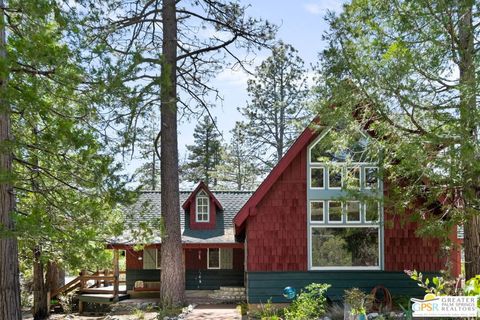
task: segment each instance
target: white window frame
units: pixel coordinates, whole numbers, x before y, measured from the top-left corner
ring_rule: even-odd
[[[362,223],[362,205],[361,201],[357,200],[346,200],[345,203],[345,220],[347,224],[349,223],[354,224],[358,224]],[[356,203],[358,204],[359,214],[359,220],[349,220],[348,215],[348,203]]]
[[[343,224],[345,220],[344,217],[345,213],[344,206],[343,202],[340,200],[328,200],[327,203],[327,219],[326,219],[328,223],[339,224]],[[340,203],[341,213],[341,220],[330,220],[330,203],[332,202],[336,202]],[[313,199],[312,201],[314,201]]]
[[[338,165],[334,164],[336,165],[331,165],[327,166],[327,189],[332,190],[340,190],[343,188],[344,182],[344,166],[342,165]],[[339,168],[340,170],[340,183],[340,187],[331,187],[330,184],[330,169],[332,168]]]
[[[352,190],[356,190],[360,191],[361,190],[363,185],[362,176],[362,166],[360,165],[350,165],[345,167],[345,177],[346,179],[350,178],[348,176],[351,169],[358,169],[359,178],[358,181],[358,187],[356,187]],[[350,186],[346,185],[346,189],[347,188]]]
[[[314,224],[309,227],[308,233],[308,245],[309,249],[308,256],[309,266],[309,270],[381,270],[382,257],[381,252],[381,229],[379,224],[353,224],[331,225],[326,224],[322,225],[318,224]],[[317,266],[313,266],[313,259],[312,255],[313,247],[312,240],[313,228],[376,228],[378,233],[378,266],[329,266],[325,267]]]
[[[379,170],[378,166],[363,166],[363,181],[361,184],[362,188],[366,190],[376,190],[372,188],[368,186],[367,185],[367,169],[375,169],[377,172],[377,176],[379,172]],[[377,179],[376,187],[377,191],[379,188],[380,182],[378,177],[378,175],[376,179]]]
[[[326,207],[326,201],[322,200],[310,200],[309,203],[308,212],[309,210],[309,218],[311,223],[325,223],[327,210]],[[318,203],[322,203],[323,208],[322,219],[323,220],[312,220],[312,203],[314,203],[314,202]]]
[[[207,248],[207,269],[220,269],[221,267],[221,249],[219,248]],[[209,253],[211,249],[219,250],[218,251],[218,267],[211,267],[210,264],[210,257]]]
[[[209,198],[207,193],[203,190],[202,190],[198,193],[197,193],[195,201],[196,205],[195,215],[196,217],[196,222],[201,223],[209,223],[210,221],[210,198]],[[206,198],[207,204],[207,218],[206,220],[202,219],[199,219],[199,201],[200,199],[205,200]],[[205,215],[204,211],[203,213],[202,211],[201,215]]]
[[[363,206],[364,220],[365,223],[377,224],[380,223],[381,219],[380,220],[381,214],[381,208],[380,201],[376,200],[375,202],[377,209],[377,219],[376,221],[372,220],[367,220],[367,201],[363,201],[362,206]]]
[[[326,186],[326,178],[325,180],[326,174],[326,168],[325,166],[321,166],[315,165],[316,166],[311,166],[309,170],[309,177],[308,175],[309,185],[310,189],[315,190],[325,190]],[[313,187],[312,184],[312,170],[314,170],[315,169],[322,169],[323,177],[323,187]]]

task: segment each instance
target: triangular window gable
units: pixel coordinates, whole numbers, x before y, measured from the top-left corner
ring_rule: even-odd
[[[213,193],[208,188],[204,182],[200,182],[199,184],[184,203],[182,206],[185,211],[185,214],[189,213],[190,229],[215,229],[216,217],[217,209],[223,212],[223,207]]]
[[[368,148],[369,146],[369,140],[363,133],[359,131],[358,134],[352,136],[344,139],[342,143],[338,142],[338,138],[339,132],[333,129],[326,129],[324,133],[319,136],[309,149],[309,157],[310,163],[346,162],[361,163],[371,163],[372,161]]]

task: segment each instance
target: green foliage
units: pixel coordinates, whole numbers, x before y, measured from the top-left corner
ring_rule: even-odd
[[[145,318],[145,311],[144,311],[140,309],[136,309],[133,311],[133,315],[135,316],[137,320],[144,320]]]
[[[429,278],[425,278],[421,272],[405,270],[405,272],[410,278],[418,283],[418,286],[424,289],[426,293],[430,293],[437,296],[446,295],[458,295],[460,291],[460,286],[461,278],[454,279],[444,272],[444,276],[438,276],[434,277],[430,280]]]
[[[368,309],[370,308],[374,298],[371,294],[366,294],[361,290],[357,288],[353,288],[345,291],[344,296],[345,303],[350,307],[350,313],[353,315],[365,315]]]
[[[209,116],[205,116],[196,126],[194,132],[194,145],[187,145],[186,147],[189,152],[188,161],[183,167],[185,180],[195,183],[203,181],[210,187],[215,187],[217,184],[217,180],[213,174],[221,160],[222,146],[220,140],[220,133],[216,125]]]
[[[362,130],[372,137],[377,148],[371,151],[373,157],[382,159],[384,181],[389,181],[389,195],[385,204],[393,214],[401,215],[404,220],[419,222],[418,235],[442,238],[445,250],[453,247],[449,237],[454,227],[480,216],[479,198],[474,193],[480,174],[478,124],[480,120],[480,110],[476,105],[480,91],[474,73],[480,69],[479,60],[472,57],[477,46],[480,32],[477,24],[471,26],[471,20],[461,17],[478,16],[478,7],[471,1],[396,1],[362,0],[346,4],[342,13],[338,15],[331,14],[327,16],[331,29],[325,36],[328,45],[321,55],[319,72],[317,113],[321,115],[322,126],[343,127],[338,144]],[[466,249],[467,265],[479,266],[479,255]],[[472,236],[467,242],[479,237]]]
[[[158,310],[157,318],[158,320],[162,320],[166,317],[175,317],[182,313],[182,308],[175,308],[167,307],[163,307]]]
[[[465,295],[470,296],[477,296],[477,306],[480,310],[480,275],[476,275],[476,276],[470,279],[465,282],[464,293]]]
[[[304,127],[308,118],[306,107],[306,102],[308,94],[307,81],[307,75],[303,60],[299,57],[296,49],[289,45],[279,41],[271,50],[271,55],[256,68],[254,78],[249,80],[247,89],[252,102],[239,110],[247,119],[244,126],[246,135],[251,147],[256,153],[259,163],[268,173],[280,159],[297,137],[300,129]]]
[[[255,155],[249,145],[245,130],[245,125],[239,122],[236,122],[235,127],[231,132],[232,136],[230,142],[223,150],[221,158],[222,160],[219,165],[217,165],[214,175],[217,178],[220,188],[232,190],[254,190],[258,183],[260,172],[254,159]]]
[[[305,287],[297,296],[293,301],[289,307],[284,310],[285,315],[285,319],[305,320],[309,320],[318,318],[324,314],[326,310],[326,292],[330,285],[328,284],[324,284],[312,283]]]
[[[266,304],[261,304],[260,306],[260,310],[257,316],[262,320],[277,320],[281,319],[280,315],[281,313],[279,309],[273,304],[271,299],[272,298],[268,299]]]

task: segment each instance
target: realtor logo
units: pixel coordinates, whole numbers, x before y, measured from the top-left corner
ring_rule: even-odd
[[[430,293],[425,296],[423,300],[419,299],[411,298],[412,304],[413,317],[477,317],[477,297],[467,296],[436,296]]]

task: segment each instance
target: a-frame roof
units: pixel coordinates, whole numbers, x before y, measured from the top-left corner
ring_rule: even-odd
[[[260,185],[254,193],[237,214],[233,221],[237,232],[241,231],[247,218],[251,215],[253,210],[268,192],[281,175],[302,150],[303,150],[318,136],[319,131],[314,128],[319,125],[319,119],[317,116],[301,134],[292,145],[286,153],[272,170],[266,178]]]

